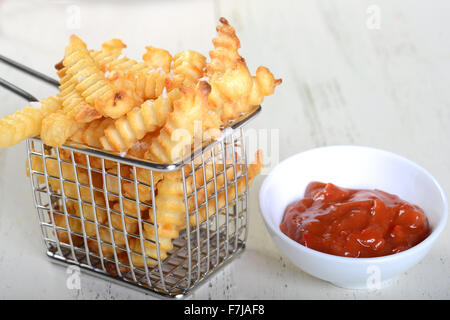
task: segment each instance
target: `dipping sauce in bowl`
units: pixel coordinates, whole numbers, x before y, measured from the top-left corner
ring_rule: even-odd
[[[362,190],[341,188],[331,183],[310,182],[307,187],[303,199],[290,204],[286,209],[280,227],[281,231],[290,238],[307,247],[318,251],[334,255],[349,257],[378,257],[392,254],[406,250],[416,245],[425,239],[431,233],[427,218],[422,209],[401,199],[397,196],[378,190]]]

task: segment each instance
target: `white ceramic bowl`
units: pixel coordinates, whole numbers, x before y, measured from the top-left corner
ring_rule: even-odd
[[[260,190],[260,208],[267,228],[275,243],[282,253],[301,269],[312,275],[341,287],[359,289],[379,288],[384,282],[405,271],[420,261],[427,253],[445,226],[448,213],[448,205],[446,195],[442,188],[429,172],[413,162],[401,156],[385,151],[367,147],[353,146],[331,146],[314,149],[294,155],[278,164],[266,178]],[[308,248],[287,237],[279,228],[286,206],[296,200],[302,198],[307,185],[310,181],[330,182],[342,187],[378,189],[397,195],[404,200],[421,207],[427,215],[432,231],[426,239],[414,247],[396,254],[373,258],[350,258],[331,255]]]

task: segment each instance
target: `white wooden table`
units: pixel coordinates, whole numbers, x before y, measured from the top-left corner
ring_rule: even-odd
[[[280,136],[277,150],[265,150],[269,168],[286,157],[317,146],[340,144],[366,145],[393,151],[414,160],[435,175],[446,190],[450,190],[450,89],[450,1],[391,0],[307,1],[244,1],[240,0],[150,1],[105,2],[56,0],[52,1],[26,1],[0,0],[0,53],[54,76],[53,65],[61,58],[70,34],[77,33],[93,48],[99,47],[103,40],[119,37],[128,45],[127,54],[139,58],[147,44],[162,47],[174,52],[189,48],[208,54],[219,16],[227,17],[236,28],[242,44],[241,51],[253,73],[258,65],[268,66],[283,82],[274,95],[264,102],[263,111],[248,129]],[[434,247],[424,260],[385,288],[373,291],[358,291],[342,289],[312,277],[298,269],[279,253],[265,229],[258,208],[258,191],[265,176],[259,176],[251,188],[250,209],[250,228],[247,249],[242,255],[193,293],[191,299],[331,299],[450,298],[450,226],[446,228]],[[46,259],[28,180],[25,176],[25,144],[21,144],[0,152],[0,298],[113,299],[153,299],[150,296],[82,273],[80,290],[68,290],[66,269],[51,263]],[[55,94],[55,89],[1,65],[0,75],[19,85],[39,97]],[[5,115],[25,106],[25,102],[0,88],[0,115]]]

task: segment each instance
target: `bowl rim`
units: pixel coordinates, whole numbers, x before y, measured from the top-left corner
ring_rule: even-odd
[[[398,260],[415,254],[433,244],[444,228],[446,224],[448,216],[448,200],[445,192],[443,188],[434,176],[427,170],[413,161],[405,157],[390,151],[377,148],[360,145],[330,145],[310,149],[297,153],[283,160],[274,167],[264,180],[259,192],[259,200],[260,212],[267,227],[269,228],[284,241],[308,254],[318,256],[316,257],[343,263],[379,263],[391,260]],[[373,151],[386,154],[399,160],[406,162],[417,170],[425,174],[433,183],[437,188],[443,202],[443,213],[436,226],[432,229],[430,234],[422,241],[416,245],[406,250],[393,254],[377,257],[364,257],[360,258],[339,256],[326,253],[309,248],[301,244],[290,238],[282,232],[279,227],[277,229],[270,221],[263,209],[262,201],[263,195],[271,182],[273,174],[275,171],[286,163],[301,155],[325,149],[340,149],[347,148],[369,151]]]

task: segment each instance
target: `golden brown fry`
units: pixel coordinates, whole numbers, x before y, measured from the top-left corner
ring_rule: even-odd
[[[122,214],[118,214],[114,212],[110,212],[111,225],[115,228],[122,231],[124,230],[124,223],[125,225],[125,230],[130,234],[138,234],[138,220],[136,219],[131,218],[124,215],[123,218],[124,221],[122,221]],[[120,209],[120,204],[116,202],[113,206],[113,209],[118,212],[123,212],[121,213],[130,214],[126,210],[122,211]],[[134,209],[136,210],[136,208],[134,205]]]
[[[218,189],[217,200],[217,207],[216,204],[216,199],[214,198],[208,201],[208,206],[204,206],[199,209],[198,215],[199,219],[198,224],[203,223],[206,219],[207,211],[209,217],[216,212],[220,212],[227,204],[226,199],[229,203],[236,199],[236,192],[238,197],[244,193],[246,190],[245,176],[242,176],[237,179],[237,184],[233,183],[228,187],[227,192],[227,198],[223,189],[221,192],[219,187]],[[256,159],[255,163],[249,164],[247,168],[248,186],[250,186],[255,178],[261,171],[264,165],[263,162],[263,155],[261,150],[256,151]],[[194,225],[197,223],[196,214],[190,216],[190,224]],[[230,178],[232,179],[227,178],[227,181],[231,181],[234,177]],[[219,182],[219,186],[224,184],[223,182]],[[236,185],[237,187],[237,193],[236,190]]]
[[[64,66],[67,68],[66,73],[70,74],[77,82],[76,88],[89,104],[93,105],[102,115],[114,118],[118,118],[133,108],[136,102],[133,98],[134,93],[115,86],[110,82],[106,80],[103,73],[96,64],[86,47],[85,43],[80,39],[72,34],[69,44],[66,49],[65,56],[63,62]]]
[[[104,162],[105,171],[115,166],[116,164],[115,162],[108,160],[103,160],[99,157],[91,156],[87,157],[87,155],[82,153],[77,152],[73,152],[73,160],[75,163],[88,168],[88,158],[89,160],[89,166],[96,169],[101,170],[103,169],[103,164]],[[71,152],[66,149],[59,149],[60,156],[63,160],[67,161],[72,162],[72,157]],[[97,136],[97,133],[93,134]],[[98,130],[102,129],[100,127]]]
[[[192,213],[196,208],[201,207],[210,196],[216,191],[221,190],[224,186],[226,181],[231,181],[235,178],[234,169],[231,162],[225,165],[226,171],[223,164],[216,164],[215,168],[210,163],[201,168],[195,170],[195,188],[194,185],[194,177],[191,173],[183,183],[181,170],[163,174],[163,178],[158,184],[157,188],[158,192],[155,199],[157,210],[157,219],[160,230],[161,236],[174,237],[178,237],[178,231],[186,228],[186,208],[184,194],[184,183],[186,187],[186,193],[189,197],[187,208]],[[145,225],[144,230],[148,233],[153,234],[152,226]],[[240,175],[241,166],[237,163],[236,168],[236,173]],[[185,173],[188,175],[191,171],[190,166],[185,166]],[[154,223],[154,217],[150,212],[148,221]],[[216,175],[216,179],[214,184],[214,170]],[[193,195],[196,191],[196,196]]]
[[[42,122],[41,133],[41,138],[44,143],[49,146],[56,147],[62,146],[74,133],[78,131],[78,127],[77,123],[73,118],[68,116],[64,111],[60,110],[50,114],[44,118]]]
[[[156,189],[158,182],[163,179],[163,173],[154,171],[150,175],[150,171],[142,168],[136,167],[136,173],[138,184],[137,184],[139,200],[140,201],[151,205],[153,196],[152,193],[152,184],[151,180],[153,177],[153,185],[156,195]],[[122,186],[124,194],[128,197],[133,199],[137,199],[135,189],[136,187],[134,182],[130,182],[124,181]],[[134,173],[130,168],[130,178],[133,179],[134,177]]]
[[[186,211],[184,200],[183,186],[180,184],[179,179],[181,175],[181,171],[176,171],[165,175],[164,179],[158,184],[158,195],[156,200],[158,228],[159,252],[163,260],[167,255],[167,251],[173,249],[172,240],[178,237],[180,231],[186,228]],[[204,191],[198,192],[197,197],[200,197],[198,207],[203,202],[208,201],[208,206],[204,205],[200,207],[197,214],[190,215],[189,222],[190,226],[203,223],[207,217],[217,212],[221,212],[226,205],[235,199],[246,191],[246,181],[245,176],[240,176],[235,183],[234,182],[226,188],[223,173],[221,178],[217,177],[217,196],[209,200],[201,195]],[[150,257],[157,259],[156,241],[155,230],[153,224],[144,223],[143,235],[148,241],[144,241],[145,252]],[[249,186],[261,170],[263,166],[262,152],[259,150],[256,154],[256,163],[248,166],[248,180]],[[196,182],[197,188],[203,184],[203,173],[201,169],[196,172]],[[142,248],[138,239],[132,241],[132,245],[134,251],[141,252]],[[141,256],[133,255],[133,262],[139,266],[143,266],[143,259]],[[234,170],[231,166],[227,171],[227,181],[232,181],[234,178]],[[186,187],[193,193],[193,180],[191,175],[186,182]],[[208,196],[216,189],[209,190],[211,185],[214,189],[214,182],[210,181],[207,186]],[[192,212],[195,208],[195,202],[189,200],[189,211]],[[212,178],[212,172],[206,167],[207,182],[210,175]],[[147,259],[147,264],[150,266],[155,264],[155,260]],[[154,222],[151,212],[149,215],[149,222]],[[217,172],[221,169],[216,168]]]
[[[60,81],[60,85],[59,87],[61,91],[57,96],[61,99],[64,113],[70,118],[76,121],[81,122],[89,122],[93,120],[97,119],[101,117],[101,115],[93,106],[86,102],[86,101],[76,89],[77,82],[71,75],[66,72],[65,66],[63,69],[59,70],[58,75],[61,75]]]
[[[107,170],[107,172],[105,175],[105,179],[106,185],[104,186],[108,193],[108,199],[111,201],[118,201],[118,197],[121,193],[122,186],[125,180],[130,178],[130,173],[129,166],[121,164],[120,167],[120,186],[119,183],[119,175],[118,173],[117,162],[116,165]]]
[[[93,147],[101,149],[102,147],[100,140],[104,133],[104,130],[115,120],[108,118],[103,118],[91,122],[84,130],[79,131],[79,140],[75,140],[75,136],[72,136],[72,140]]]
[[[68,204],[74,208],[74,214],[79,217],[83,217],[85,219],[84,224],[84,231],[87,236],[92,237],[97,237],[97,229],[99,228],[98,224],[104,224],[107,220],[107,212],[103,209],[105,206],[105,202],[99,201],[98,205],[102,207],[102,208],[92,206],[83,202],[80,210],[80,203],[76,202],[72,200],[68,200]],[[79,233],[83,234],[83,225],[80,220],[79,226],[80,225],[79,229]],[[97,213],[94,217],[94,210]],[[97,218],[97,224],[95,223]]]
[[[139,254],[131,253],[132,262],[135,267],[142,268],[144,265],[144,260],[143,255],[147,256],[145,260],[148,266],[158,265],[158,253],[154,245],[150,242],[146,240],[143,241],[144,245],[144,251],[142,248],[140,239],[132,238],[130,241],[130,249]],[[160,259],[163,260],[167,258],[167,250],[160,248]],[[166,239],[165,241],[171,244],[171,239]]]
[[[45,184],[45,179],[42,175],[46,172],[49,177],[48,179],[49,185],[53,192],[62,192],[62,186],[64,189],[64,196],[76,199],[80,199],[88,203],[92,203],[93,201],[100,206],[104,202],[105,198],[103,193],[96,190],[93,193],[95,199],[92,199],[90,186],[90,182],[92,182],[92,186],[99,189],[103,189],[103,179],[102,174],[95,172],[88,173],[87,169],[76,167],[77,177],[75,177],[73,165],[69,163],[63,162],[60,163],[62,175],[64,180],[61,188],[60,170],[56,159],[46,158],[46,168],[44,169],[41,156],[31,155],[31,166],[34,171],[41,173],[38,177],[38,183]],[[79,187],[78,189],[76,184],[78,178]]]
[[[191,50],[186,50],[179,53],[174,56],[172,71],[171,76],[168,80],[168,89],[185,86],[195,86],[199,79],[203,77],[205,72],[206,64],[206,57],[199,53],[195,51]]]
[[[260,104],[263,101],[264,97],[273,93],[275,87],[281,83],[281,79],[275,80],[273,76],[267,68],[263,67],[259,67],[255,78],[251,76],[244,59],[239,54],[240,42],[233,27],[229,25],[228,21],[224,18],[220,18],[221,25],[217,27],[218,36],[213,39],[214,50],[210,51],[211,62],[207,66],[207,73],[210,78],[210,82],[212,89],[209,98],[209,102],[221,116],[222,121],[235,119],[242,113],[248,112],[252,106]]]
[[[66,207],[68,214],[73,215],[67,217],[69,223],[73,244],[80,247],[84,242],[82,236],[84,235],[95,238],[97,235],[97,230],[93,213],[93,207],[86,204],[82,204],[83,216],[85,220],[84,225],[81,218],[80,203],[71,200],[66,203]],[[53,215],[56,226],[69,230],[66,223],[66,217],[63,215],[54,213]],[[97,216],[97,223],[104,223],[106,218],[106,212],[102,209],[96,208]],[[65,243],[69,243],[67,231],[57,230],[57,234],[60,241]],[[77,216],[78,218],[71,216]],[[78,233],[79,235],[72,233]]]
[[[123,232],[118,231],[111,229],[108,227],[99,226],[99,239],[95,240],[88,240],[88,246],[90,251],[100,256],[99,245],[102,251],[102,255],[107,258],[112,259],[114,255],[114,251],[112,237],[114,240],[114,244],[117,248],[116,253],[119,259],[124,254],[126,254],[126,243],[125,238]],[[125,270],[121,268],[121,271],[124,272]],[[107,221],[105,225],[108,225]]]
[[[137,82],[134,75],[131,71],[127,72],[116,71],[112,71],[105,76],[108,81],[116,87],[129,93],[134,101],[134,105],[137,106],[143,103],[143,99],[137,91]]]
[[[186,87],[181,88],[182,97],[174,101],[174,106],[173,110],[168,116],[167,122],[160,131],[159,136],[154,140],[146,157],[154,161],[165,163],[171,163],[180,159],[190,153],[190,147],[193,142],[195,125],[198,125],[201,130],[200,134],[203,134],[203,130],[211,128],[218,128],[221,122],[215,117],[216,115],[209,112],[208,102],[208,98],[211,88],[207,82],[200,81],[196,88]]]
[[[229,25],[228,21],[223,17],[219,19],[221,25],[217,26],[216,29],[218,36],[212,40],[215,49],[209,52],[211,60],[207,67],[207,73],[209,77],[213,77],[215,74],[224,73],[228,70],[233,69],[237,63],[244,63],[243,58],[239,55],[238,51],[240,47],[240,42],[233,27]]]
[[[120,57],[122,53],[122,51],[126,46],[120,39],[112,39],[102,44],[102,48],[98,51],[90,51],[90,55],[94,60],[96,64],[100,69],[100,70],[104,72],[108,70],[109,66],[112,62]]]
[[[106,139],[102,139],[99,141],[107,141],[103,147],[106,149],[110,146],[115,150],[121,152],[126,151],[144,137],[146,133],[155,131],[165,123],[168,115],[173,110],[173,102],[181,96],[180,92],[176,89],[171,91],[168,95],[162,95],[153,101],[148,100],[139,107],[134,108],[124,116],[116,120],[107,127],[104,131]]]
[[[59,241],[66,244],[70,244],[69,235],[70,234],[72,242],[74,246],[81,246],[83,243],[83,238],[80,236],[72,233],[74,232],[82,234],[81,220],[71,217],[67,218],[69,222],[70,228],[71,233],[68,232],[68,229],[65,215],[53,213],[53,217],[55,226],[65,229],[65,230],[56,229],[56,234]]]
[[[172,57],[170,53],[166,50],[160,48],[156,48],[151,46],[147,46],[146,49],[146,54],[145,52],[142,58],[146,62],[148,66],[154,69],[162,68],[163,69],[165,73],[169,73],[170,71],[172,61]]]
[[[134,93],[143,101],[150,99],[154,99],[161,95],[165,86],[165,83],[167,76],[162,67],[154,68],[150,67],[147,62],[138,62],[129,58],[121,56],[109,62],[106,66],[107,71],[121,75],[131,76],[132,78],[134,89]]]
[[[41,132],[41,128],[42,120],[47,116],[55,112],[61,108],[61,101],[56,97],[50,97],[46,99],[42,99],[40,103],[36,103],[37,107],[33,106],[28,106],[21,110],[15,112],[14,114],[6,116],[0,119],[0,147],[5,148],[16,144],[25,139],[39,135]]]
[[[234,109],[241,109],[250,93],[252,86],[252,79],[247,67],[244,59],[239,55],[238,50],[240,47],[240,42],[233,27],[231,27],[226,19],[222,18],[219,21],[223,24],[216,28],[218,35],[213,41],[214,48],[210,53],[211,60],[207,67],[207,71],[212,89],[209,99],[210,104],[220,113],[223,120],[235,119],[240,111]]]
[[[150,147],[151,144],[153,139],[159,134],[158,130],[148,133],[141,139],[130,148],[127,153],[130,156],[137,158],[144,159],[145,154]]]
[[[62,146],[67,140],[71,140],[83,144],[94,147],[101,148],[100,138],[103,134],[104,129],[114,120],[107,118],[98,119],[88,123],[82,122],[78,122],[68,114],[61,110],[58,111],[47,116],[42,122],[41,138],[44,143],[49,146],[56,147]]]
[[[260,66],[256,72],[256,76],[252,76],[252,88],[249,95],[247,103],[248,106],[253,106],[260,105],[263,101],[265,96],[269,96],[269,95],[273,94],[276,86],[281,84],[282,79],[275,79],[272,73],[266,67]],[[247,109],[243,112],[248,111]]]

